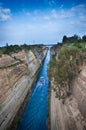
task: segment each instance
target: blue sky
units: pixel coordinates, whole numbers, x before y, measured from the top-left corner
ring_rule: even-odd
[[[0,46],[7,44],[5,43],[14,44],[21,44],[25,43],[29,44],[34,43],[46,43],[44,44],[52,43],[56,43],[61,41],[64,34],[65,35],[70,36],[76,34],[77,34],[80,36],[86,34],[86,1],[84,0],[13,0],[15,1],[9,0],[0,0]]]

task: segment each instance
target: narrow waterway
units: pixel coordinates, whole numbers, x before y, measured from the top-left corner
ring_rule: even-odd
[[[49,49],[47,55],[43,64],[40,72],[36,82],[33,89],[31,96],[28,102],[25,110],[21,120],[19,126],[18,130],[46,130],[47,128],[46,123],[47,119],[48,107],[48,82],[47,69],[50,58],[50,52]]]

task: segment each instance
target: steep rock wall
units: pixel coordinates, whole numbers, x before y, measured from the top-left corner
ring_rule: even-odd
[[[72,92],[71,96],[67,97],[65,100],[64,104],[63,105],[62,101],[57,98],[56,99],[56,95],[54,91],[52,90],[51,93],[51,130],[86,130],[86,66],[84,66],[83,65],[82,70],[80,74],[74,81],[71,87],[72,88],[71,92]],[[51,86],[52,88],[55,87],[54,81],[52,79],[51,84]]]
[[[17,112],[24,100],[26,96],[32,85],[35,78],[35,75],[38,70],[41,66],[42,62],[46,55],[47,51],[46,47],[43,51],[44,52],[39,53],[40,56],[42,53],[42,58],[41,56],[39,60],[39,55],[37,58],[35,55],[32,51],[26,52],[25,53],[26,61],[28,65],[28,67],[25,74],[24,74],[10,87],[9,88],[5,93],[5,96],[4,94],[2,100],[0,100],[0,130],[5,130],[11,123]]]
[[[72,86],[72,93],[75,98],[76,98],[78,105],[80,111],[84,118],[86,119],[86,66],[84,66],[83,65],[82,70],[79,76],[77,77]]]
[[[57,97],[56,91],[57,87],[57,84],[55,82],[53,77],[52,76],[50,81],[51,91],[51,99],[50,110],[50,114],[51,130],[86,130],[86,61],[84,61],[83,66],[80,66],[80,71],[78,75],[72,82],[71,87],[70,85],[71,91],[72,92],[66,97],[64,101],[60,99],[60,101]],[[54,55],[56,59],[57,62],[58,60],[58,53],[59,49],[57,45],[57,50],[56,47],[52,47],[51,50],[51,59]],[[65,92],[65,87],[64,90]]]

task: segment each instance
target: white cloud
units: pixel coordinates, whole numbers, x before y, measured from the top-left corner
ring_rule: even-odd
[[[51,16],[54,18],[58,18],[58,15],[55,9],[54,8],[51,12]]]
[[[3,8],[3,13],[10,14],[11,10],[10,12],[10,9],[6,8],[4,10]]]
[[[34,15],[39,15],[40,11],[39,9],[38,9],[34,11]]]
[[[42,41],[49,43],[56,43],[53,41],[61,41],[63,35],[70,35],[70,36],[74,34],[82,35],[82,34],[86,33],[86,19],[85,6],[83,5],[79,5],[72,8],[66,10],[61,8],[56,9],[52,9],[48,11],[36,10],[32,12],[28,12],[25,10],[21,15],[15,16],[15,20],[16,21],[12,20],[5,25],[1,24],[3,25],[0,29],[0,34],[3,41],[4,43],[4,40],[15,42],[20,42],[20,43],[24,42],[28,43],[33,41],[34,40],[37,42],[44,42]],[[1,13],[6,14],[4,20],[7,19],[11,18],[9,17],[11,13],[9,9],[3,9],[4,11],[0,8],[0,15],[1,17]],[[79,9],[80,7],[81,11]]]
[[[51,11],[51,15],[53,18],[60,19],[58,18],[62,19],[66,18],[79,17],[81,16],[81,18],[85,16],[86,12],[86,8],[85,5],[82,4],[80,5],[75,6],[68,10],[61,9],[58,11],[54,9]],[[63,6],[63,5],[62,4],[62,6]]]
[[[50,20],[50,22],[48,22],[42,26],[44,29],[50,29],[50,27],[54,25],[53,24]]]
[[[30,12],[26,12],[26,15],[29,16],[32,14]]]
[[[44,16],[44,20],[50,20],[50,17],[48,16]]]
[[[55,9],[51,11],[51,16],[54,18],[58,18],[59,19],[60,18],[61,19],[73,17],[75,16],[74,12],[71,12],[71,10],[66,11],[63,9],[62,9],[59,11],[57,12]]]
[[[0,7],[0,21],[6,21],[10,19],[11,17],[11,10],[8,8],[6,8]]]
[[[72,7],[71,10],[73,12],[86,12],[86,6],[83,4],[79,4],[79,5]]]
[[[50,0],[49,2],[49,6],[52,6],[57,4],[55,0]]]
[[[33,16],[33,20],[36,22],[39,22],[50,21],[50,15],[43,15],[39,16],[35,15],[37,16]]]
[[[62,9],[63,5],[61,5],[61,8],[57,9],[59,10],[53,9],[49,12],[47,13],[43,12],[40,10],[36,10],[32,13],[30,12],[26,12],[26,15],[29,16],[30,16],[30,18],[37,22],[48,21],[55,20],[59,20],[59,19],[63,20],[68,19],[73,19],[77,17],[77,18],[81,18],[79,19],[81,20],[85,19],[85,14],[86,10],[85,9],[85,5],[78,5],[73,7],[69,9],[64,10],[66,9]],[[52,2],[51,0],[50,2]]]

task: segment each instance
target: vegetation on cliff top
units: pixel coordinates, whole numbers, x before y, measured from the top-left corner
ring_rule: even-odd
[[[65,46],[72,47],[73,46],[78,48],[83,51],[86,51],[86,35],[82,36],[82,38],[77,35],[75,35],[70,37],[64,36],[63,35],[62,44]]]
[[[17,53],[18,52],[22,50],[22,49],[29,50],[30,49],[29,45],[23,44],[25,45],[18,46],[20,45],[8,45],[8,44],[7,42],[6,46],[2,47],[0,47],[0,55],[5,54]]]
[[[12,53],[16,53],[22,50],[23,50],[27,51],[31,49],[40,50],[42,46],[45,46],[43,44],[39,45],[29,45],[25,44],[21,45],[8,45],[8,43],[6,43],[6,46],[2,47],[0,47],[0,55],[4,54],[8,54],[8,55]]]
[[[54,55],[52,55],[51,61],[50,59],[48,74],[50,79],[54,78],[54,81],[55,85],[54,89],[56,92],[56,96],[60,99],[65,99],[66,96],[70,95],[71,91],[71,83],[76,76],[77,76],[79,72],[80,73],[81,70],[80,67],[83,63],[84,57],[83,49],[84,43],[86,46],[85,42],[81,43],[80,42],[76,43],[70,44],[70,47],[67,43],[63,43],[63,45],[58,54],[58,50]],[[80,47],[78,46],[83,45]]]

